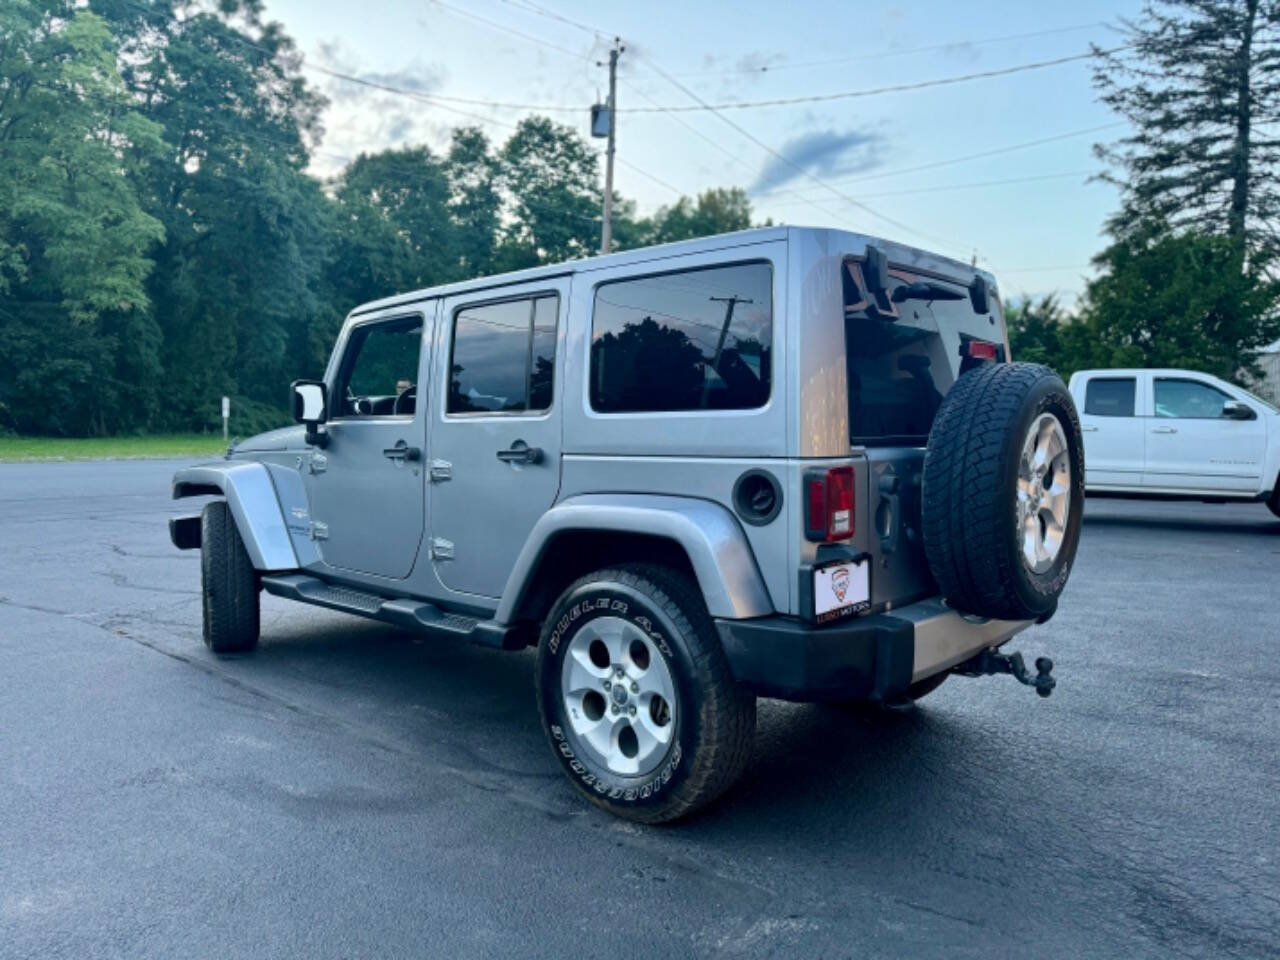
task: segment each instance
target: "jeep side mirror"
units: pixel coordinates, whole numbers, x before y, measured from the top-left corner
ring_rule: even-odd
[[[309,444],[325,446],[327,442],[327,435],[319,427],[328,420],[327,395],[327,387],[323,381],[297,380],[291,386],[293,416],[296,422],[303,423],[306,427],[306,439]]]
[[[1229,400],[1224,403],[1222,410],[1222,415],[1226,418],[1236,420],[1251,420],[1256,419],[1257,415],[1253,408],[1242,402],[1233,400]]]

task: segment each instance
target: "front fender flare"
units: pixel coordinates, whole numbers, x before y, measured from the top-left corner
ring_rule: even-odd
[[[260,571],[277,571],[297,569],[299,565],[269,472],[265,465],[257,462],[233,462],[196,465],[176,471],[173,480],[173,499],[205,495],[221,495],[225,497],[254,568]]]
[[[509,624],[545,556],[548,545],[562,532],[634,533],[672,540],[683,548],[690,561],[709,612],[715,617],[742,619],[771,614],[775,611],[747,538],[738,522],[726,508],[712,501],[668,495],[588,494],[569,498],[543,514],[525,544],[508,579],[495,620]]]

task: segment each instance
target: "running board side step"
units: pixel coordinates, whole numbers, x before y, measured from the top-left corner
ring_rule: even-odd
[[[446,635],[480,645],[508,650],[518,650],[527,646],[528,630],[499,624],[493,621],[448,612],[431,603],[405,598],[389,598],[356,589],[331,584],[317,578],[301,574],[267,574],[260,578],[263,589],[273,595],[382,621],[406,629]]]

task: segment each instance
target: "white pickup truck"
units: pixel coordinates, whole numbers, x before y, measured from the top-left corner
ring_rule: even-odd
[[[1280,517],[1280,410],[1247,391],[1208,374],[1180,369],[1110,369],[1079,371],[1071,377],[1069,388],[1079,411],[1085,443],[1087,494],[1212,501],[1265,501],[1273,513]]]

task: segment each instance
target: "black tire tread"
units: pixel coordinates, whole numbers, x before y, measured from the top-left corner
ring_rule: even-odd
[[[1044,377],[1058,378],[1047,366],[1024,363],[1003,363],[984,366],[961,376],[948,392],[932,428],[925,458],[922,504],[924,545],[930,568],[945,597],[953,606],[968,612],[1005,619],[1020,619],[1028,615],[1014,600],[1015,557],[999,543],[1007,528],[1003,514],[1013,507],[1003,498],[1001,478],[1016,470],[1021,438],[1011,436],[1010,426],[1016,419],[1024,397]]]
[[[751,759],[756,723],[756,698],[736,683],[699,589],[688,577],[666,566],[636,562],[598,570],[581,577],[567,588],[565,595],[593,582],[615,581],[643,593],[672,620],[681,633],[696,668],[695,682],[704,695],[701,703],[703,740],[690,758],[691,774],[658,806],[619,808],[594,792],[579,787],[579,791],[598,806],[614,814],[645,823],[662,823],[682,818],[720,797],[739,777]],[[542,685],[538,684],[538,705],[545,724]]]
[[[260,631],[260,613],[257,577],[226,501],[212,501],[204,507],[201,517],[201,548],[203,635],[205,644],[215,653],[244,653],[257,647]]]

